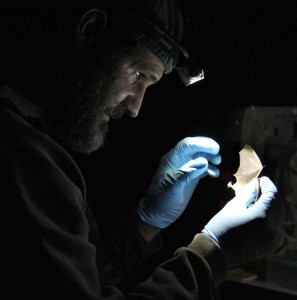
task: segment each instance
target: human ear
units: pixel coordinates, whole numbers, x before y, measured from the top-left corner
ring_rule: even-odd
[[[102,10],[95,8],[87,11],[82,17],[77,27],[76,34],[76,40],[77,44],[81,46],[91,44],[95,37],[103,31],[106,25],[107,21],[107,17],[106,13]]]

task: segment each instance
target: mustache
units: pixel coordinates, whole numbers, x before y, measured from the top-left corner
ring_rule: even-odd
[[[105,110],[106,113],[113,119],[120,119],[124,116],[125,112],[125,109],[120,105],[118,105],[114,107],[110,107]]]

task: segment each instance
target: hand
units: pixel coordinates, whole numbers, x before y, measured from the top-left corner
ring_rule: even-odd
[[[200,179],[206,176],[219,177],[219,171],[214,165],[221,163],[221,158],[219,154],[219,145],[212,139],[205,137],[193,137],[191,138],[186,138],[179,142],[172,150],[162,157],[159,167],[152,180],[151,185],[145,197],[140,202],[138,206],[138,213],[141,219],[148,224],[161,228],[165,228],[175,221],[182,213],[186,207]]]
[[[277,191],[276,187],[268,177],[262,177],[260,180],[261,196],[257,202],[252,206],[247,209],[247,204],[256,197],[258,180],[254,180],[246,186],[245,191],[228,202],[226,206],[217,214],[212,218],[202,231],[205,234],[218,243],[222,250],[226,259],[226,268],[229,269],[254,259],[268,250],[272,243],[277,224],[275,217],[277,217],[272,207],[275,200],[275,195]]]

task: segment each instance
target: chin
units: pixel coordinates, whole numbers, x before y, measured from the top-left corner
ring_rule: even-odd
[[[86,154],[90,154],[98,150],[104,146],[104,139],[95,139],[97,140],[87,141],[80,141],[75,143],[71,142],[72,143],[66,142],[66,143],[69,148],[74,151],[79,153]]]
[[[78,137],[78,135],[74,136],[69,136],[67,140],[66,138],[66,143],[69,148],[74,151],[79,153],[90,154],[98,150],[104,146],[104,143],[106,135],[108,131],[108,129],[107,125],[89,134],[82,134],[81,131]]]

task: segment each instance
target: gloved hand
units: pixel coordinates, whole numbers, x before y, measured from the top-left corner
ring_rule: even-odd
[[[274,203],[275,195],[277,191],[276,187],[268,177],[262,177],[260,180],[261,195],[258,201],[252,206],[247,209],[247,204],[251,202],[255,197],[257,192],[257,179],[248,184],[240,195],[238,195],[228,202],[224,208],[211,219],[202,231],[205,234],[218,243],[221,248],[226,259],[226,268],[229,269],[254,259],[269,249],[272,244],[274,234],[276,229],[278,216],[272,207]]]
[[[186,207],[200,179],[206,176],[219,177],[219,170],[211,164],[217,165],[221,162],[221,158],[219,154],[219,145],[212,139],[205,137],[190,137],[182,140],[170,151],[162,157],[159,167],[153,178],[149,189],[146,195],[140,202],[137,209],[140,217],[145,223],[161,228],[165,228],[175,221],[182,213]]]

